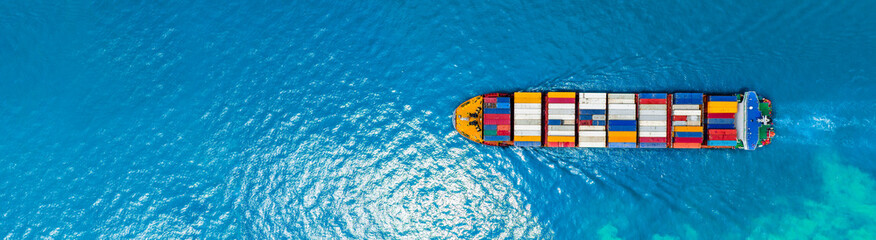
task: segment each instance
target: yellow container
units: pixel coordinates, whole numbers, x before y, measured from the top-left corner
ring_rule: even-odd
[[[636,142],[636,132],[634,131],[609,131],[608,134],[608,142]]]
[[[539,136],[515,136],[513,140],[516,141],[535,141],[539,142],[541,141],[541,137]]]
[[[537,92],[515,92],[514,95],[514,102],[517,103],[541,103],[541,99],[542,94]]]
[[[737,103],[735,102],[709,102],[707,106],[709,107],[707,108],[735,108],[737,107]]]
[[[701,126],[675,126],[674,129],[674,131],[679,132],[703,132],[703,127]]]
[[[550,98],[574,98],[576,97],[576,93],[574,92],[548,92],[547,95]]]
[[[515,98],[514,101],[514,103],[541,103],[541,99],[537,98]]]
[[[575,137],[573,136],[547,136],[547,141],[550,142],[573,142],[575,141]]]
[[[737,103],[735,102],[710,102],[707,106],[707,112],[710,113],[736,113],[737,111]]]
[[[733,107],[734,108],[721,108],[709,107],[707,110],[708,113],[735,113],[737,112],[737,108]]]

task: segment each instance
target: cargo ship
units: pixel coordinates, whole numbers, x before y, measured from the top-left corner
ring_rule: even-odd
[[[768,145],[775,134],[772,122],[771,101],[751,91],[738,94],[670,93],[543,92],[491,93],[473,97],[459,105],[454,111],[453,124],[459,134],[477,143],[494,146],[539,147],[624,148],[673,148],[696,149],[704,148],[753,150]]]

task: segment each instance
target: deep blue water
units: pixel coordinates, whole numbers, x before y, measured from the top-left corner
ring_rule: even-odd
[[[876,238],[876,149],[874,143],[876,116],[876,1],[596,1],[294,1],[290,3],[226,1],[119,3],[12,0],[0,3],[0,232],[4,239],[44,238],[165,239],[194,238],[264,239],[304,238],[439,239],[613,239],[741,239]],[[454,133],[450,114],[456,105],[476,94],[521,90],[738,92],[752,89],[773,100],[778,137],[767,148],[751,151],[502,148],[477,145]]]

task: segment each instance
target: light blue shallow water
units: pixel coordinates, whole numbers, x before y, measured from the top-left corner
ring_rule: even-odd
[[[0,3],[0,234],[6,239],[39,238],[229,238],[233,239],[298,238],[476,239],[517,238],[560,239],[662,238],[693,239],[788,238],[874,239],[876,235],[876,171],[874,139],[876,76],[876,1],[579,2],[575,1],[378,1],[258,3],[240,1],[124,4],[44,1],[7,1]],[[486,147],[467,141],[453,131],[450,114],[456,105],[477,94],[520,90],[739,92],[752,89],[773,100],[778,135],[773,144],[759,151],[531,149]]]

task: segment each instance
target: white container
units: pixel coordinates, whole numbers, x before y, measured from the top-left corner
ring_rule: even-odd
[[[548,131],[548,136],[575,136],[575,131]]]
[[[514,122],[515,125],[534,125],[541,126],[542,122],[540,119],[515,119]]]
[[[592,120],[606,120],[606,116],[604,115],[592,115]]]
[[[636,109],[636,106],[633,104],[608,104],[608,109],[627,110],[632,110]]]
[[[541,126],[539,125],[514,125],[514,129],[512,129],[516,132],[517,131],[539,131],[541,130]]]
[[[549,115],[548,118],[550,120],[573,120],[575,119],[575,115],[562,115],[559,114],[555,115]]]
[[[668,105],[660,104],[641,104],[643,105],[639,105],[639,109],[642,110],[663,110],[663,112],[666,112],[667,106]]]
[[[573,109],[549,109],[548,111],[548,115],[574,115],[576,111]]]
[[[541,136],[541,131],[514,131],[514,135],[517,136]]]
[[[635,94],[625,93],[609,93],[608,96],[609,99],[635,99]]]
[[[605,142],[579,142],[579,147],[598,148],[605,148]]]
[[[668,134],[664,131],[660,132],[640,132],[638,133],[639,137],[666,137],[667,135]]]
[[[581,96],[585,98],[607,98],[607,97],[606,93],[602,92],[603,93],[579,93],[579,96]]]
[[[625,115],[610,115],[608,116],[608,120],[636,120],[636,119],[635,115],[623,114]]]
[[[651,115],[662,116],[666,116],[667,112],[666,110],[640,110],[639,113],[641,115]]]
[[[640,121],[638,122],[640,126],[666,126],[668,122],[664,121]]]
[[[698,110],[700,109],[700,105],[686,104],[676,104],[672,106],[673,111],[674,110]]]
[[[634,99],[609,99],[608,102],[610,104],[614,103],[621,104],[635,104],[635,103]]]
[[[641,115],[640,113],[639,118],[639,120],[646,121],[665,121],[667,120],[667,116],[665,115]]]
[[[639,129],[640,132],[658,132],[663,131],[661,132],[666,132],[667,128],[667,126],[640,126]]]
[[[584,104],[600,104],[604,105],[607,103],[607,99],[581,99],[580,98],[579,103]]]
[[[557,125],[549,125],[548,128],[549,131],[573,131],[575,130],[575,126]]]
[[[514,109],[514,113],[515,115],[530,114],[541,114],[541,110],[539,109]]]
[[[606,141],[606,137],[604,136],[587,136],[583,137],[580,137],[578,138],[579,142],[604,142]]]
[[[583,109],[598,110],[603,110],[607,107],[606,106],[603,102],[603,104],[579,104],[579,109]]]
[[[685,115],[689,116],[696,115],[701,115],[701,111],[699,110],[673,110],[673,115]]]
[[[602,131],[579,131],[579,136],[584,137],[602,137],[606,136],[606,132]]]
[[[514,106],[515,109],[541,109],[541,104],[539,103],[515,103]]]
[[[605,131],[605,126],[593,126],[585,125],[582,125],[578,126],[578,129],[582,131]]]
[[[541,115],[539,114],[515,114],[514,117],[515,120],[520,119],[541,119]]]
[[[548,109],[575,109],[575,104],[573,103],[549,103],[548,105]]]

